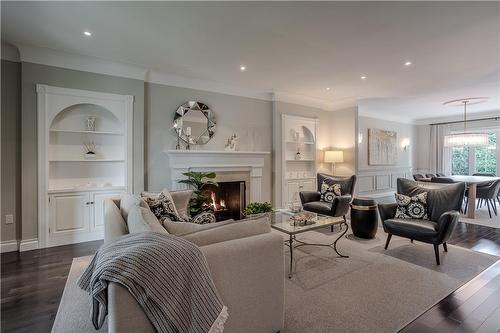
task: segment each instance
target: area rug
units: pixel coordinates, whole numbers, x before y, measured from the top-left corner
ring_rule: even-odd
[[[338,258],[331,248],[310,246],[298,248],[294,253],[294,274],[290,280],[285,274],[285,333],[312,332],[396,332],[452,292],[498,260],[497,257],[449,245],[449,253],[442,253],[441,265],[436,267],[432,246],[403,239],[394,236],[387,251],[383,249],[385,235],[381,229],[374,240],[359,239],[350,234],[338,243],[340,253],[348,254],[350,258]],[[74,259],[55,321],[53,332],[95,332],[90,322],[88,296],[76,286],[76,280],[90,260],[89,256]],[[325,230],[309,232],[298,236],[299,239],[314,242],[332,242],[338,235],[337,231],[332,233],[326,227]],[[289,266],[289,252],[285,250],[286,270]]]

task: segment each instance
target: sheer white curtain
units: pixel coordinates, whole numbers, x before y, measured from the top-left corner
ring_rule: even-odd
[[[443,124],[441,125],[431,125],[430,134],[429,164],[429,168],[431,173],[443,173],[447,175],[451,175],[451,149],[448,147],[444,147],[444,137],[452,132],[449,124]]]

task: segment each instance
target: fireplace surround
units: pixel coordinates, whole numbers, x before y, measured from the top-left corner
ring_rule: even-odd
[[[181,173],[192,171],[215,172],[217,175],[216,182],[245,181],[245,203],[258,202],[262,202],[262,179],[265,159],[271,152],[226,151],[181,150],[166,150],[170,172],[170,178],[171,182],[170,187],[173,190],[178,190],[187,189],[186,184],[179,184],[178,181],[185,178]]]

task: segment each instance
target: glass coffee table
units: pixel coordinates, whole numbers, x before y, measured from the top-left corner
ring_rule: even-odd
[[[281,209],[270,214],[271,227],[276,230],[288,235],[289,239],[284,242],[290,248],[290,263],[289,278],[292,278],[293,268],[293,249],[302,246],[324,246],[332,248],[336,252],[339,257],[348,258],[348,256],[340,253],[337,248],[337,242],[348,232],[348,225],[344,217],[333,217],[309,212],[293,213],[287,210]],[[329,226],[333,228],[334,225],[339,225],[342,232],[343,226],[345,226],[345,230],[337,237],[333,243],[307,243],[296,238],[296,235],[302,233],[322,228]],[[311,223],[303,225],[299,225],[291,218],[295,215],[302,214],[304,213],[312,214],[312,217],[307,220]]]

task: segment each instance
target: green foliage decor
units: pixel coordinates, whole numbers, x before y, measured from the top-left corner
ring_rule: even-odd
[[[214,181],[216,174],[213,172],[192,172],[187,172],[182,174],[189,178],[181,180],[180,179],[179,183],[186,184],[190,186],[193,191],[193,197],[190,199],[189,206],[191,216],[194,216],[204,211],[210,210],[210,206],[211,198],[205,193],[203,188],[207,185],[211,185],[218,186],[217,182]]]
[[[244,212],[245,216],[253,215],[256,214],[272,212],[273,210],[271,203],[267,202],[260,203],[256,202],[247,205]]]

